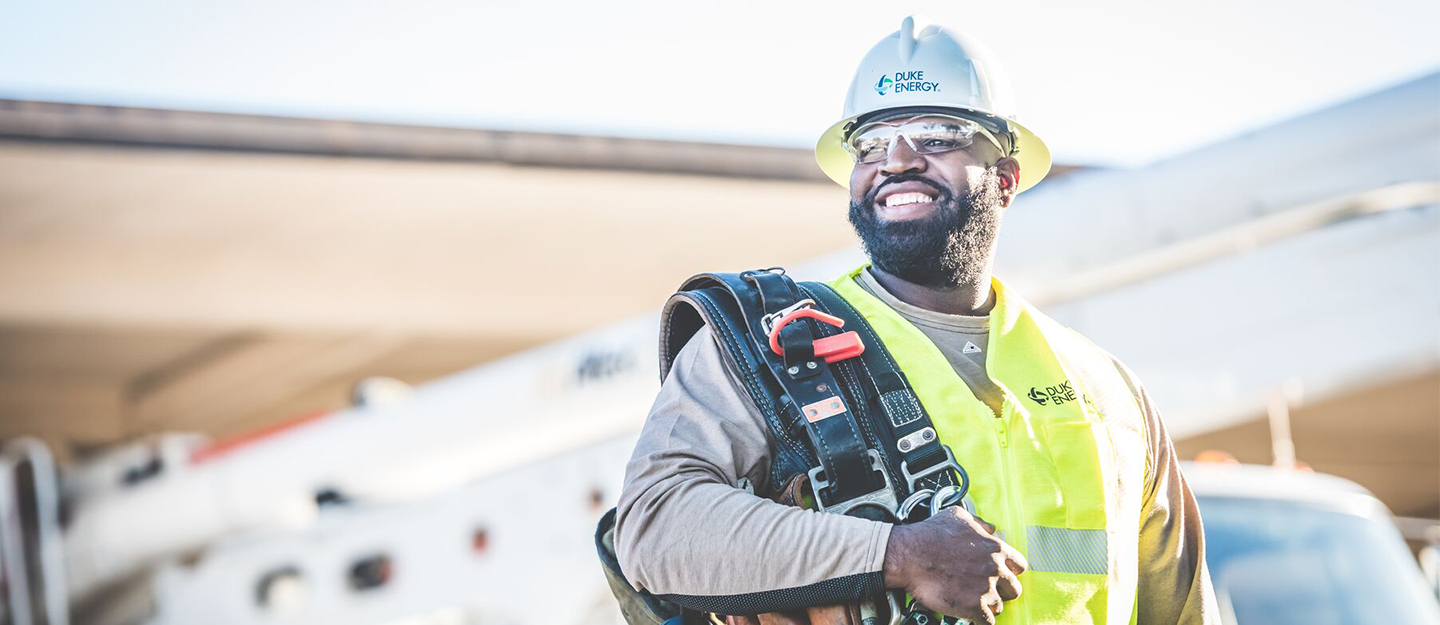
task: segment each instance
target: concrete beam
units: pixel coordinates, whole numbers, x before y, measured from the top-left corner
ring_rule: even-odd
[[[233,341],[199,361],[186,363],[170,372],[159,372],[136,380],[131,388],[134,398],[132,429],[146,431],[160,428],[214,431],[248,415],[354,371],[403,345],[403,337],[392,335],[361,335],[337,336],[295,336],[291,337],[255,336]]]
[[[334,156],[486,162],[531,166],[677,173],[754,178],[826,181],[810,150],[590,136],[281,117],[0,99],[0,137],[147,146],[292,153]]]
[[[829,184],[546,169],[458,163],[415,163],[213,153],[124,150],[0,143],[0,292],[0,324],[137,329],[291,332],[396,332],[476,337],[499,331],[552,339],[654,309],[681,280],[698,271],[790,264],[852,243],[843,189]],[[802,237],[754,237],[756,227],[806,234]],[[582,302],[583,314],[565,303]]]

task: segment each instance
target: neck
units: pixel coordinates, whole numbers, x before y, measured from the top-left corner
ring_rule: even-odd
[[[931,287],[910,282],[871,265],[870,270],[878,282],[897,299],[913,306],[946,314],[977,316],[986,316],[994,306],[995,300],[991,286],[991,272],[987,270],[953,287]]]

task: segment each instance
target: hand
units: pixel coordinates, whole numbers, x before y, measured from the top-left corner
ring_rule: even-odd
[[[993,625],[996,617],[1003,609],[1003,602],[1017,598],[1022,591],[1018,577],[1028,566],[1023,556],[1015,549],[994,536],[995,527],[957,506],[952,506],[921,522],[893,527],[886,551],[883,568],[886,588],[903,588],[918,602],[927,608],[951,616],[966,618],[977,624]]]
[[[789,613],[771,613],[752,616],[727,616],[727,625],[859,625],[858,615],[851,605],[830,605],[810,608]]]

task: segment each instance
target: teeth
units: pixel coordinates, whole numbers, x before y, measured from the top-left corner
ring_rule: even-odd
[[[916,203],[930,202],[935,201],[933,197],[923,193],[915,192],[909,193],[900,193],[891,195],[886,198],[885,203],[885,207],[892,207]]]

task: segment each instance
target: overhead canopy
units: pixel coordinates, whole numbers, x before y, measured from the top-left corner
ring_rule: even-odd
[[[854,243],[845,215],[846,193],[823,179],[807,150],[672,143],[3,101],[0,105],[0,167],[0,415],[0,437],[41,433],[64,451],[176,428],[224,436],[316,409],[344,405],[350,384],[370,374],[425,381],[519,349],[655,309],[692,272],[792,263]]]

